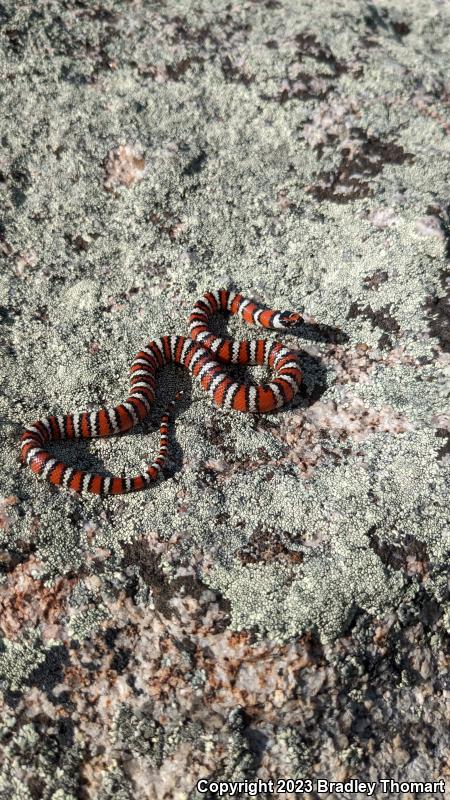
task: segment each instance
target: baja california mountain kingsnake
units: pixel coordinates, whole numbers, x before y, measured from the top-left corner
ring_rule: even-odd
[[[103,407],[96,411],[49,417],[35,422],[27,427],[21,439],[21,460],[30,466],[33,472],[43,477],[54,485],[66,487],[80,493],[85,491],[104,496],[122,494],[142,490],[157,478],[166,461],[169,417],[175,401],[168,405],[161,420],[160,431],[160,449],[157,457],[144,473],[131,478],[104,476],[71,467],[53,457],[45,447],[50,441],[84,439],[113,435],[128,431],[147,416],[155,397],[156,381],[155,374],[159,368],[170,362],[186,366],[217,405],[230,410],[253,413],[270,412],[290,402],[298,390],[302,376],[297,352],[285,348],[281,344],[260,339],[251,341],[236,341],[213,334],[210,330],[210,319],[217,311],[240,315],[246,323],[279,330],[289,329],[303,320],[299,313],[271,310],[228,290],[221,289],[214,292],[207,292],[196,303],[189,318],[189,338],[182,336],[166,336],[150,341],[136,356],[131,366],[131,387],[129,397],[122,403],[114,407]],[[222,364],[267,365],[278,374],[272,382],[256,386],[233,380],[225,372]]]

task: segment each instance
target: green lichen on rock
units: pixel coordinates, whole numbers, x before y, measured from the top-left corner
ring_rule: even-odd
[[[12,691],[20,689],[27,680],[33,670],[45,661],[46,653],[39,636],[37,632],[32,631],[24,635],[21,640],[17,642],[7,639],[0,640],[1,644],[0,655],[0,678],[6,687]]]
[[[447,559],[450,545],[450,532],[446,486],[442,471],[435,461],[432,436],[422,431],[402,434],[402,442],[385,434],[376,434],[362,446],[363,464],[360,456],[337,468],[320,470],[313,480],[289,497],[289,483],[278,495],[276,513],[279,526],[296,540],[304,555],[303,563],[292,570],[278,564],[242,566],[233,562],[231,566],[214,568],[207,578],[211,586],[219,587],[232,602],[234,625],[238,628],[255,627],[276,638],[280,632],[286,637],[316,625],[324,638],[336,636],[359,609],[377,616],[398,600],[404,583],[401,573],[382,561],[374,551],[370,535],[375,529],[379,536],[395,543],[409,536],[425,543],[431,563],[430,591],[435,590],[442,603],[445,599],[445,576],[442,571]],[[249,481],[243,481],[239,489],[242,506],[248,509],[253,504]],[[254,494],[255,513],[262,530],[269,522],[269,514],[257,505]]]
[[[100,606],[95,608],[90,608],[72,616],[68,627],[71,636],[75,639],[82,640],[96,632],[100,624],[109,617],[108,611]]]
[[[350,396],[358,396],[367,406],[378,409],[388,407],[404,415],[408,420],[417,425],[432,428],[433,417],[439,414],[445,414],[449,406],[449,385],[450,369],[439,365],[425,365],[419,372],[416,367],[402,364],[388,368],[381,366],[377,367],[367,382],[350,386],[335,386],[328,392],[327,397],[341,403]]]
[[[374,525],[381,540],[411,530],[437,557],[444,559],[445,494],[442,479],[447,464],[437,465],[433,417],[445,411],[445,389],[436,328],[430,332],[429,297],[442,297],[442,274],[446,266],[445,210],[448,180],[444,164],[450,141],[441,123],[440,91],[446,79],[448,12],[422,0],[406,10],[397,2],[380,9],[369,3],[347,0],[336,15],[326,2],[243,5],[230,16],[227,4],[171,2],[162,7],[133,8],[111,0],[97,10],[67,3],[58,15],[49,7],[3,4],[2,94],[10,112],[1,121],[4,149],[0,189],[4,206],[0,292],[6,335],[2,355],[3,389],[0,401],[4,440],[1,450],[2,492],[20,497],[8,536],[30,538],[30,520],[49,579],[82,565],[85,551],[84,525],[94,522],[98,542],[120,559],[122,543],[154,529],[163,536],[182,532],[186,557],[195,560],[199,548],[210,548],[218,562],[208,579],[232,600],[234,625],[260,625],[274,636],[290,635],[312,624],[328,637],[344,628],[355,607],[376,612],[396,599],[403,579],[373,551],[367,533]],[[373,348],[401,346],[409,357],[431,362],[422,367],[383,363],[350,391],[374,408],[389,406],[405,415],[418,428],[398,436],[373,434],[360,444],[358,453],[304,482],[292,468],[282,464],[270,482],[264,465],[226,477],[222,483],[205,478],[203,468],[210,458],[227,463],[282,457],[283,449],[268,431],[256,430],[252,420],[216,410],[196,384],[179,412],[171,452],[173,476],[142,494],[118,500],[78,499],[37,482],[28,470],[18,471],[18,440],[23,424],[48,412],[62,413],[124,399],[130,358],[151,336],[185,332],[190,305],[201,292],[225,282],[281,307],[304,307],[319,323],[337,326],[349,335],[348,349],[363,341]],[[121,439],[54,448],[74,463],[130,472],[144,465],[156,448],[158,412],[179,381],[190,389],[188,377],[174,369],[162,374],[157,408],[142,429]],[[281,565],[240,566],[239,548],[275,521],[304,554],[287,592]],[[350,390],[328,376],[322,399],[343,402]],[[272,587],[262,609],[244,597],[254,579],[261,597]],[[424,502],[411,505],[411,481]],[[244,336],[244,325],[233,320],[230,331]],[[174,512],[182,494],[186,511]],[[378,464],[390,476],[383,482]]]

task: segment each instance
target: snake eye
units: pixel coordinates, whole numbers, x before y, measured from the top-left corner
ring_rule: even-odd
[[[297,325],[302,322],[302,315],[298,313],[294,312],[285,311],[280,314],[280,321],[283,326],[288,327],[292,327]]]

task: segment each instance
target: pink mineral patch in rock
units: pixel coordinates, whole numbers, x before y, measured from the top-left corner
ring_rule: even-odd
[[[15,262],[14,269],[16,276],[22,279],[25,275],[27,268],[35,266],[38,260],[37,254],[33,251],[29,250],[26,250],[18,254]]]
[[[227,469],[227,462],[223,459],[218,459],[210,458],[205,463],[205,468],[214,472],[221,473],[225,472]]]
[[[450,126],[445,115],[444,116],[435,108],[437,93],[434,97],[432,93],[428,93],[421,89],[417,89],[409,101],[420,113],[433,119],[438,123],[446,135],[450,135]],[[436,89],[436,91],[442,93],[443,99],[444,97],[448,104],[448,91],[440,89]]]
[[[387,352],[383,352],[364,343],[359,343],[353,348],[347,348],[341,344],[333,345],[322,355],[317,347],[309,346],[302,348],[311,355],[320,357],[325,365],[332,368],[335,374],[335,383],[340,384],[367,382],[372,371],[377,364],[383,364],[387,366],[394,366],[398,364],[404,364],[410,366],[419,366],[418,360],[406,353],[402,345],[393,348]]]
[[[314,665],[316,659],[307,636],[287,645],[279,645],[267,640],[255,644],[249,632],[233,633],[218,626],[224,615],[213,592],[207,591],[198,599],[186,596],[174,598],[177,615],[163,619],[150,608],[138,607],[122,593],[115,602],[107,604],[117,633],[113,650],[123,649],[131,655],[126,671],[134,677],[134,686],[143,693],[136,695],[124,674],[119,676],[114,668],[114,652],[109,653],[102,636],[98,635],[70,652],[71,666],[65,668],[64,679],[54,692],[69,691],[72,701],[78,706],[80,729],[92,739],[101,740],[101,735],[111,728],[113,718],[121,702],[136,710],[143,709],[151,697],[153,719],[163,725],[178,720],[180,712],[192,719],[208,721],[215,712],[221,717],[237,705],[244,705],[250,715],[256,717],[263,711],[267,719],[277,720],[286,705],[299,672]],[[201,687],[192,681],[193,673],[203,675]],[[98,670],[88,669],[93,658],[98,662]],[[294,707],[288,715],[296,717]],[[180,646],[180,642],[190,646],[186,649]],[[190,664],[187,668],[186,653]],[[220,631],[211,636],[213,630]]]
[[[370,213],[368,218],[371,223],[376,227],[380,229],[386,228],[396,224],[399,220],[399,218],[396,214],[394,209],[390,207],[380,208],[376,209]]]
[[[322,101],[316,109],[312,112],[311,121],[304,125],[302,133],[305,139],[312,148],[326,144],[330,141],[335,139],[344,140],[348,130],[356,118],[358,111],[358,106],[355,100],[349,99],[344,102],[340,98],[331,93],[330,97]]]
[[[145,159],[141,150],[137,146],[125,145],[120,145],[117,149],[111,150],[108,155],[105,162],[105,171],[104,186],[106,190],[112,192],[117,188],[121,186],[130,187],[144,178],[145,168]]]
[[[280,189],[277,193],[276,197],[276,201],[278,205],[281,209],[286,210],[296,205],[289,198],[287,189]]]
[[[444,413],[438,414],[433,416],[431,421],[433,426],[440,429],[446,430],[450,432],[450,413]]]
[[[10,516],[7,511],[8,507],[18,504],[18,498],[14,494],[9,496],[0,498],[0,530],[2,529],[6,531],[9,530],[12,520]]]
[[[200,553],[197,567],[180,565],[181,543],[174,536],[169,554],[166,543],[158,541],[156,534],[150,534],[149,541],[157,551],[178,561],[177,579],[184,574],[194,579],[195,596],[177,586],[171,601],[176,614],[163,616],[149,604],[137,604],[122,591],[104,601],[111,618],[102,623],[97,633],[75,645],[65,640],[70,662],[64,669],[63,680],[52,689],[56,699],[63,692],[73,705],[72,718],[77,721],[78,734],[92,742],[84,774],[90,789],[94,789],[98,776],[105,768],[100,744],[113,729],[118,708],[125,704],[130,714],[147,714],[149,699],[152,703],[152,717],[159,726],[176,723],[181,716],[192,721],[197,720],[218,731],[222,729],[224,718],[238,705],[244,706],[250,718],[259,719],[262,713],[268,722],[279,722],[285,713],[293,724],[303,713],[292,695],[300,673],[313,682],[312,693],[318,692],[325,679],[323,669],[316,669],[321,656],[308,635],[282,646],[266,639],[255,644],[251,631],[231,632],[227,629],[227,612],[217,595],[206,587],[198,593],[201,583],[195,583],[196,572],[209,566]],[[39,688],[26,688],[20,704],[30,718],[46,712],[48,701]],[[24,570],[18,571],[25,581],[24,589],[41,591]],[[47,615],[51,600],[46,607],[39,598],[40,608],[36,622]],[[208,756],[198,764],[199,776],[209,767]],[[128,660],[123,667],[117,661],[117,653],[128,653]],[[56,706],[52,717],[66,714],[63,708]],[[196,675],[203,676],[200,684],[192,678]],[[110,629],[113,634],[112,642],[105,635]],[[111,746],[121,750],[121,741]],[[177,749],[174,760],[182,756]],[[60,595],[65,591],[61,583]]]
[[[416,229],[418,233],[424,236],[435,236],[443,240],[445,239],[440,220],[436,216],[431,215],[420,218],[416,220]]]
[[[35,556],[31,555],[25,562],[19,564],[6,576],[6,580],[0,585],[0,632],[7,638],[17,640],[24,628],[28,627],[35,628],[39,626],[43,641],[63,637],[65,632],[65,619],[67,598],[78,579],[59,578],[52,586],[45,586],[42,580],[36,577],[43,565]]]
[[[389,408],[378,410],[367,408],[361,400],[351,396],[344,405],[337,406],[334,401],[324,402],[318,401],[308,409],[294,411],[280,426],[279,435],[289,446],[289,454],[287,459],[298,466],[305,477],[310,477],[315,466],[325,458],[341,459],[341,452],[333,446],[333,440],[342,442],[348,439],[355,443],[363,441],[373,432],[378,431],[388,432],[397,435],[413,428],[413,424],[396,412]]]

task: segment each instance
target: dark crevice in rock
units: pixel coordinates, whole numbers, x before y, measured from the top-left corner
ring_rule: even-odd
[[[302,563],[303,559],[303,555],[300,551],[294,550],[289,548],[284,540],[288,537],[293,539],[292,535],[287,532],[277,531],[274,527],[266,530],[257,529],[246,544],[240,549],[238,556],[242,564],[265,563],[272,563],[275,561],[281,561],[293,565]]]
[[[173,597],[187,595],[199,599],[202,593],[209,588],[198,579],[191,576],[184,576],[172,579],[161,569],[159,556],[155,554],[145,540],[139,540],[132,543],[123,544],[124,554],[122,566],[125,571],[128,567],[135,567],[143,581],[152,590],[155,607],[160,614],[166,618],[178,614],[170,602]],[[128,596],[135,597],[137,589],[137,582],[131,579],[127,592]]]
[[[194,157],[187,165],[183,170],[183,175],[192,176],[200,173],[204,166],[207,159],[207,155],[205,151],[201,151],[198,156]]]
[[[364,197],[370,196],[374,193],[369,181],[382,172],[386,164],[397,164],[412,163],[413,155],[404,151],[402,147],[392,142],[384,142],[375,136],[369,136],[365,130],[355,126],[351,131],[354,147],[346,146],[341,149],[341,160],[335,169],[328,172],[322,172],[317,177],[317,183],[306,190],[320,200],[329,200],[340,203],[346,203]]]
[[[58,645],[47,652],[44,661],[35,668],[28,677],[26,683],[30,686],[36,686],[46,693],[49,700],[53,703],[59,705],[61,701],[53,696],[53,690],[56,685],[63,682],[64,674],[64,667],[69,664],[69,657],[67,649],[64,645]]]
[[[425,543],[417,539],[410,534],[405,534],[400,544],[384,540],[378,535],[376,526],[374,525],[368,530],[368,538],[372,549],[384,564],[395,570],[408,571],[408,558],[414,558],[422,567],[417,574],[423,573],[429,571],[430,563],[427,550]]]
[[[388,280],[388,273],[385,271],[377,270],[370,276],[368,276],[363,279],[363,285],[365,289],[373,289],[377,290],[381,284]]]
[[[329,47],[320,43],[314,35],[305,30],[294,37],[297,46],[293,61],[285,67],[287,71],[292,64],[302,64],[307,57],[326,67],[326,71],[309,72],[305,70],[296,73],[294,77],[285,78],[283,88],[275,97],[264,94],[260,94],[263,100],[276,100],[281,104],[293,99],[304,99],[308,98],[323,99],[336,86],[333,81],[349,70],[346,62],[338,60]],[[278,48],[277,40],[268,40],[265,45],[271,49]]]
[[[112,656],[110,668],[115,671],[119,674],[122,674],[128,666],[131,656],[131,650],[123,648],[118,648],[117,652]]]
[[[435,217],[439,221],[440,230],[444,237],[445,245],[445,255],[447,259],[450,259],[450,204],[445,205],[445,206],[438,203],[431,203],[426,210],[426,214]]]
[[[450,431],[446,429],[442,428],[438,428],[435,433],[436,437],[444,439],[443,443],[438,452],[438,458],[442,459],[450,454]]]
[[[382,349],[392,349],[392,341],[389,334],[398,334],[400,331],[400,327],[396,319],[390,313],[391,304],[388,305],[374,311],[368,304],[365,308],[361,308],[358,302],[354,300],[351,304],[346,318],[350,320],[359,317],[369,320],[372,324],[372,331],[376,327],[381,328],[384,332],[378,341],[378,346]]]
[[[450,352],[450,282],[448,269],[441,271],[440,281],[444,292],[444,297],[433,296],[427,299],[425,307],[428,318],[428,325],[430,334],[438,340],[442,350],[446,353]]]
[[[238,64],[234,63],[228,55],[226,55],[221,58],[221,66],[224,77],[226,81],[238,81],[244,83],[244,85],[250,85],[254,80],[254,76],[247,74]]]
[[[337,76],[347,72],[347,66],[344,62],[340,62],[334,55],[330,48],[326,45],[321,45],[313,34],[304,31],[295,36],[295,40],[298,46],[296,53],[297,60],[301,61],[305,56],[312,58],[320,63],[324,63],[332,69],[334,75]]]
[[[9,546],[8,551],[0,551],[0,575],[4,575],[14,571],[18,565],[27,561],[30,555],[36,552],[36,544],[32,542],[27,542],[22,540],[18,540],[13,544]]]
[[[376,33],[381,30],[387,33],[392,33],[396,39],[400,40],[411,32],[411,28],[404,19],[395,16],[395,10],[391,11],[378,5],[369,2],[366,8],[366,12],[364,16],[364,22],[371,32]]]

